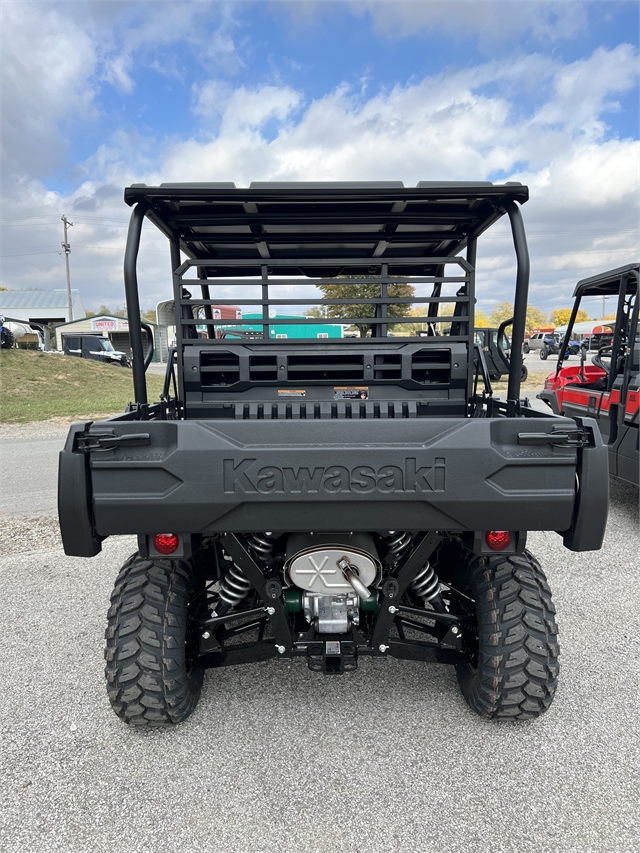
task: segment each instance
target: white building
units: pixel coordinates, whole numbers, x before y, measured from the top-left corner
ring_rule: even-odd
[[[62,334],[95,334],[109,339],[116,351],[130,353],[131,349],[128,318],[107,314],[101,314],[76,320],[72,322],[59,325],[55,328],[56,340],[58,349],[62,349]],[[155,324],[149,323],[154,339],[154,361],[160,360],[158,328]],[[147,347],[146,333],[143,329],[143,344],[145,352]]]
[[[0,313],[15,320],[45,324],[52,326],[70,321],[66,289],[57,289],[51,291],[35,290],[0,291]],[[78,289],[71,289],[73,317],[77,320],[86,316],[86,312]]]

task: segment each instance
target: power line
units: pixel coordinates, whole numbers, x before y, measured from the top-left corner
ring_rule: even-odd
[[[88,246],[76,246],[76,249],[103,250],[110,250],[124,252],[126,247],[120,247]],[[159,250],[141,249],[140,252],[148,252],[158,254],[166,254],[166,252]]]
[[[580,229],[541,231],[526,230],[527,236],[547,236],[579,234],[595,234],[616,233],[639,232],[640,228],[635,227],[620,229],[622,228]],[[485,232],[487,237],[511,237],[511,232],[506,230],[497,228],[495,232]],[[498,232],[504,230],[503,234]]]
[[[16,227],[42,227],[44,224],[49,225],[54,223],[32,223],[34,222],[27,223],[6,223],[1,223],[3,228]],[[93,222],[103,222],[116,223],[123,227],[128,225],[128,220],[103,219],[90,220]],[[76,224],[84,222],[84,218],[76,218]]]
[[[40,251],[6,255],[1,255],[0,258],[22,257],[27,256],[49,254],[61,254],[61,250],[52,250],[48,251]],[[76,244],[75,250],[81,249],[96,250],[110,250],[124,252],[124,247],[109,247],[87,246],[77,246]],[[145,249],[140,249],[140,253],[166,254],[165,251]]]
[[[1,259],[15,257],[20,257],[49,254],[61,254],[59,250],[51,250],[53,251],[34,252],[22,253],[18,254],[4,255],[0,256]]]
[[[33,216],[27,217],[17,217],[14,219],[3,219],[5,218],[0,219],[0,223],[9,222],[7,223],[20,222],[24,220],[29,220],[46,218],[50,218],[54,217],[57,218],[60,214],[57,213],[53,214],[41,214]]]

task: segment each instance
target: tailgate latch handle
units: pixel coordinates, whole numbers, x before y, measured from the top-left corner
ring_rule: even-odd
[[[554,446],[574,447],[579,448],[590,446],[591,442],[589,432],[581,429],[561,429],[546,433],[519,433],[517,437],[518,444],[523,445],[539,445],[550,444]]]
[[[101,452],[105,452],[120,446],[143,446],[152,444],[149,433],[133,433],[116,436],[114,433],[94,433],[92,434],[77,435],[77,439],[76,452],[84,453]]]

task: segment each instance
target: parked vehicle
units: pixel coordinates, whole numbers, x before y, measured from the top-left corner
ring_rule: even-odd
[[[586,415],[596,419],[608,450],[610,476],[638,488],[639,482],[639,430],[640,370],[640,342],[638,338],[638,283],[640,276],[640,264],[630,264],[625,266],[579,281],[574,292],[575,303],[567,332],[569,336],[582,299],[589,296],[618,296],[618,308],[612,336],[607,332],[603,333],[600,348],[591,358],[591,364],[585,364],[587,353],[584,349],[580,366],[562,367],[564,352],[559,355],[557,371],[546,379],[544,390],[537,396],[548,404],[554,413],[576,418]]]
[[[537,333],[532,335],[523,343],[523,352],[526,354],[533,350],[539,350],[539,355],[541,360],[546,360],[549,355],[557,355],[560,351],[563,340],[561,336],[555,333]],[[565,358],[569,358],[570,355],[578,355],[580,351],[580,343],[574,340],[570,340],[566,351]]]
[[[128,355],[115,349],[109,340],[99,335],[92,334],[68,333],[62,332],[62,349],[65,355],[85,358],[127,367],[131,367],[131,361]]]
[[[0,348],[5,349],[13,348],[15,342],[15,338],[11,329],[5,325],[5,317],[0,314]]]
[[[581,349],[587,353],[598,352],[603,347],[612,346],[614,333],[613,326],[600,325],[595,327],[592,333],[584,337],[580,344]]]
[[[73,424],[60,459],[59,518],[66,554],[92,557],[109,535],[137,534],[138,550],[121,569],[111,597],[105,651],[108,694],[116,715],[134,726],[172,725],[186,719],[199,701],[205,669],[275,659],[305,660],[311,670],[332,675],[355,669],[363,655],[455,664],[461,691],[473,711],[490,719],[534,719],[550,707],[558,680],[558,647],[554,605],[541,565],[526,548],[527,530],[556,531],[570,551],[594,550],[602,545],[608,506],[606,453],[595,420],[536,412],[520,399],[521,355],[528,295],[529,260],[521,209],[529,190],[518,183],[350,183],[256,183],[245,189],[230,184],[136,185],[125,189],[125,202],[133,207],[124,264],[128,317],[138,317],[136,262],[145,217],[169,239],[177,336],[160,402],[147,402],[140,326],[130,321],[135,401],[124,414],[102,422]],[[477,237],[507,214],[518,261],[507,399],[495,399],[484,377],[473,329]],[[334,339],[272,338],[269,330],[284,287],[290,307],[318,303],[318,285],[337,283],[353,277],[379,296],[340,297],[347,316],[327,321],[366,326],[367,337]],[[215,329],[226,321],[193,316],[195,304],[254,304],[259,289],[262,338],[218,337]],[[403,316],[408,299],[393,295],[398,280],[414,285],[417,315]],[[448,330],[430,338],[409,335],[416,324]],[[217,296],[245,286],[247,299]],[[189,332],[203,322],[209,329],[206,340]],[[185,294],[185,282],[202,294]]]
[[[585,348],[587,352],[597,352],[601,345],[611,345],[613,338],[613,323],[607,322],[600,320],[589,320],[574,323],[571,333],[572,339],[578,344],[580,348]],[[555,331],[563,339],[567,330],[567,326],[560,326]],[[580,349],[577,354],[580,355]]]

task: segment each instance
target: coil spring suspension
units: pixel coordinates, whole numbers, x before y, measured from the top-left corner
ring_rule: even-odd
[[[251,585],[242,571],[234,564],[221,581],[220,587],[219,598],[221,603],[216,608],[218,615],[222,615],[223,612],[236,606],[245,599],[251,588]]]
[[[270,533],[252,533],[247,536],[246,542],[247,541],[248,548],[264,560],[268,561],[274,549],[275,541]]]
[[[388,549],[384,562],[388,564],[393,564],[397,563],[411,545],[412,539],[410,532],[397,532],[393,531],[385,539]]]
[[[410,589],[425,602],[429,602],[438,610],[445,610],[440,593],[440,582],[438,576],[428,561],[409,585]]]

